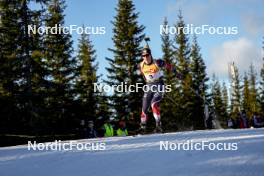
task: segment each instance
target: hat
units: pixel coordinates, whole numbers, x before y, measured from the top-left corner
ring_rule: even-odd
[[[151,54],[151,51],[148,45],[145,45],[142,51],[142,55],[149,54]]]
[[[119,120],[119,124],[120,128],[125,128],[126,124],[125,121],[121,120],[120,122]]]

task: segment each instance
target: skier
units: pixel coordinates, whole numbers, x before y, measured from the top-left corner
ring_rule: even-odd
[[[147,92],[144,92],[144,94],[142,104],[141,120],[139,132],[141,133],[145,133],[146,129],[146,124],[148,119],[147,114],[147,112],[150,106],[151,106],[154,118],[155,118],[156,126],[154,133],[162,133],[160,113],[160,102],[162,98],[164,93],[163,89],[159,88],[164,86],[163,77],[162,73],[161,68],[164,68],[171,71],[176,72],[176,71],[172,66],[172,65],[165,63],[162,59],[154,60],[151,54],[151,51],[147,43],[147,45],[143,48],[142,55],[143,60],[139,65],[139,69],[144,78],[145,82],[146,82],[146,86],[150,87]],[[154,88],[158,88],[157,89],[153,91]]]

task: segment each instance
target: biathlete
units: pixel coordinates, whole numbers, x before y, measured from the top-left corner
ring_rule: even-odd
[[[147,45],[143,48],[142,53],[142,55],[143,61],[139,64],[139,68],[141,73],[143,76],[147,86],[150,87],[144,93],[142,103],[141,121],[140,126],[139,133],[145,133],[146,131],[146,124],[148,119],[147,112],[151,105],[153,115],[155,119],[156,123],[156,127],[154,131],[154,133],[162,133],[161,123],[160,110],[160,102],[162,98],[165,90],[160,87],[164,88],[164,84],[162,70],[160,69],[164,68],[170,71],[175,72],[176,72],[175,68],[170,64],[166,63],[162,60],[160,59],[154,60],[152,56],[151,51],[148,45]]]

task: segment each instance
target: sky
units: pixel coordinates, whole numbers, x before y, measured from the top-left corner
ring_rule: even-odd
[[[163,23],[164,17],[167,17],[170,26],[173,26],[177,21],[177,16],[180,8],[181,9],[185,23],[196,26],[208,25],[215,27],[237,27],[237,34],[231,34],[227,35],[219,34],[210,34],[206,33],[197,35],[202,56],[205,61],[207,68],[207,72],[210,78],[214,72],[220,80],[227,80],[228,76],[228,63],[235,61],[241,73],[248,71],[249,66],[252,62],[258,73],[263,63],[262,58],[263,54],[262,45],[264,34],[264,13],[263,9],[264,5],[264,0],[224,0],[220,1],[216,0],[133,0],[136,9],[135,12],[139,12],[138,23],[146,27],[144,33],[151,38],[150,44],[154,58],[162,58],[160,27]],[[112,57],[112,53],[107,48],[113,48],[112,36],[113,37],[112,30],[113,26],[111,22],[116,14],[117,0],[103,0],[97,1],[93,0],[66,0],[65,20],[66,26],[73,25],[89,27],[105,27],[105,34],[92,34],[90,37],[96,51],[99,68],[98,73],[103,75],[105,79],[107,73],[105,68],[109,66],[106,57]],[[79,35],[73,32],[74,48],[77,49]],[[191,42],[193,35],[188,35]],[[144,46],[144,41],[141,45]]]

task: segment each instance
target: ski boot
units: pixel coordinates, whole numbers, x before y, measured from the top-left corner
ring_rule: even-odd
[[[142,135],[145,134],[146,134],[146,124],[141,123],[140,126],[140,127],[137,132],[137,133]]]
[[[154,133],[162,133],[163,131],[161,127],[161,122],[156,122],[156,127],[153,132]]]

